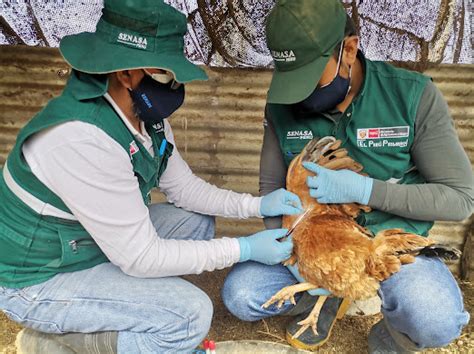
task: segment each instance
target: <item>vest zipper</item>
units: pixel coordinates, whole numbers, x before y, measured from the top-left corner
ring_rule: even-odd
[[[72,240],[68,242],[73,252],[73,253],[77,253],[78,249],[78,246],[91,246],[95,245],[95,242],[89,239],[85,238],[81,239],[75,240]]]

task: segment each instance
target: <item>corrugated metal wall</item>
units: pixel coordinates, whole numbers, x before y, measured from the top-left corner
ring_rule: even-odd
[[[271,76],[270,71],[233,69],[208,70],[210,80],[206,82],[189,84],[187,88],[186,104],[171,119],[178,147],[184,157],[196,173],[217,186],[242,192],[258,193],[259,155],[263,132],[262,118],[266,92]],[[0,47],[0,166],[3,164],[19,130],[49,99],[59,94],[65,83],[68,68],[55,48],[10,47]],[[458,132],[472,162],[474,162],[474,102],[473,97],[474,65],[443,65],[428,72],[445,95],[454,118]],[[461,248],[471,221],[466,219],[463,223],[438,222],[432,232],[434,238]],[[261,220],[240,221],[225,219],[218,219],[218,233],[222,235],[246,235],[262,228]],[[163,200],[162,196],[156,193],[153,200]]]

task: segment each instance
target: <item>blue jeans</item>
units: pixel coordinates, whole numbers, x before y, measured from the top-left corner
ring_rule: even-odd
[[[135,353],[189,352],[198,345],[206,335],[210,327],[213,311],[213,306],[208,296],[197,287],[178,277],[156,278],[145,279],[128,276],[111,263],[103,263],[92,268],[75,272],[59,274],[47,281],[40,284],[20,289],[0,288],[0,308],[13,320],[29,328],[47,333],[118,331],[118,352],[130,354]],[[168,204],[156,204],[149,207],[151,220],[162,238],[207,240],[214,237],[214,218],[185,211]]]
[[[419,349],[445,346],[459,336],[463,327],[469,322],[469,315],[464,309],[462,295],[456,282],[446,265],[438,259],[421,256],[416,258],[416,262],[402,266],[400,271],[381,283],[379,294],[382,300],[382,312],[386,321],[397,331],[406,335],[415,345]],[[247,262],[235,265],[225,280],[222,292],[222,298],[229,311],[237,317],[245,321],[253,321],[284,313],[294,306],[288,301],[278,310],[275,305],[263,310],[260,306],[282,288],[296,283],[295,279],[283,265],[269,266],[252,262]]]

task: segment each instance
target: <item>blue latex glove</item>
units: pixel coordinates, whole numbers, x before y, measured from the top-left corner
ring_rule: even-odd
[[[254,261],[269,265],[277,264],[289,258],[291,255],[293,247],[291,236],[284,241],[280,242],[276,240],[284,236],[285,236],[288,230],[286,229],[275,229],[271,230],[266,230],[250,236],[238,238],[240,249],[240,257],[239,262],[243,262],[251,260]]]
[[[296,194],[290,192],[285,189],[281,188],[270,193],[262,198],[260,208],[260,212],[262,216],[266,217],[284,215],[293,215],[301,213],[303,210],[301,202],[299,198]]]
[[[307,179],[307,184],[310,189],[310,195],[320,203],[350,203],[354,202],[365,205],[368,203],[372,191],[373,183],[373,178],[363,176],[349,170],[330,170],[311,162],[304,162],[303,166],[310,171],[316,173],[316,176],[309,176]]]
[[[299,274],[297,263],[294,265],[288,265],[287,267],[289,270],[297,280],[301,283],[305,283],[307,281]],[[317,289],[308,290],[308,293],[313,296],[327,296],[332,295],[330,294],[332,293],[325,289],[321,288],[317,288]]]

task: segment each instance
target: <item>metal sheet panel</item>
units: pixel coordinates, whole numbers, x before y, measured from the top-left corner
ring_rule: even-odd
[[[271,73],[265,70],[239,69],[208,69],[209,81],[189,84],[186,88],[186,104],[172,117],[171,122],[179,150],[195,172],[208,181],[220,187],[242,192],[258,193],[259,156],[263,133],[262,123],[266,92],[271,78]],[[8,46],[0,48],[0,166],[3,164],[19,130],[49,99],[59,94],[66,81],[67,66],[56,49]],[[474,65],[442,65],[427,72],[444,94],[450,107],[459,135],[472,163],[474,162],[474,103],[473,99]],[[438,222],[432,232],[434,238],[460,248],[470,223],[468,219],[462,223]],[[217,234],[231,236],[249,234],[263,228],[261,220],[242,221],[218,218]],[[153,195],[155,201],[165,199],[158,192]]]

